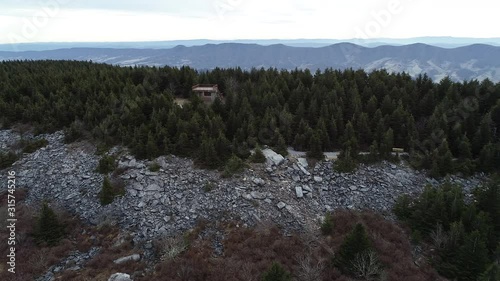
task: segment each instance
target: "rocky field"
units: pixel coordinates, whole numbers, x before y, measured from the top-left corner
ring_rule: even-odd
[[[212,222],[236,222],[250,226],[260,222],[272,222],[280,226],[285,233],[317,231],[319,222],[326,212],[338,209],[371,209],[392,220],[391,209],[396,199],[403,194],[415,195],[421,192],[426,184],[438,185],[438,181],[428,178],[423,172],[415,171],[404,163],[395,164],[386,162],[368,166],[362,165],[354,174],[335,173],[332,160],[310,164],[303,158],[290,157],[284,158],[269,149],[264,150],[267,160],[266,164],[252,164],[243,173],[232,178],[222,178],[219,172],[196,169],[191,160],[170,156],[164,156],[154,160],[160,167],[159,171],[153,173],[149,167],[153,161],[140,161],[131,156],[126,149],[116,147],[107,152],[118,156],[118,167],[113,176],[122,180],[126,191],[124,196],[116,198],[110,205],[101,206],[98,196],[105,176],[95,171],[101,156],[96,155],[96,147],[86,142],[64,144],[62,131],[36,137],[48,139],[48,145],[30,154],[26,154],[12,166],[17,175],[17,187],[27,189],[26,203],[37,206],[43,199],[67,210],[89,225],[98,225],[104,222],[112,222],[131,235],[135,243],[142,243],[146,249],[152,247],[152,241],[159,237],[174,236],[193,228],[201,221]],[[68,259],[73,260],[72,264],[82,264],[98,253],[99,248],[92,248],[88,253],[74,253],[56,266],[52,266],[47,274],[38,280],[53,280],[54,273],[67,267]],[[484,174],[466,179],[454,176],[450,180],[462,185],[467,196],[471,196],[471,190],[484,179]],[[0,149],[14,147],[21,137],[12,131],[0,131]],[[0,180],[5,183],[6,171],[1,171]]]
[[[148,239],[165,234],[169,235],[192,228],[198,219],[215,220],[236,219],[250,225],[258,221],[273,221],[286,229],[295,230],[317,226],[317,220],[327,212],[340,208],[376,210],[389,217],[390,210],[397,197],[403,194],[418,194],[426,184],[439,184],[434,180],[426,177],[424,173],[414,170],[404,163],[397,165],[385,162],[376,165],[362,166],[352,175],[335,172],[330,161],[320,162],[311,167],[304,158],[284,158],[268,149],[264,151],[268,159],[266,164],[253,164],[241,175],[227,179],[221,177],[218,172],[196,169],[191,160],[170,156],[161,157],[155,160],[161,167],[158,172],[150,172],[149,161],[138,161],[124,150],[113,148],[110,153],[120,154],[118,169],[126,187],[126,194],[107,206],[101,206],[97,195],[102,187],[103,175],[95,172],[100,156],[95,155],[95,148],[86,143],[64,145],[62,132],[39,136],[48,139],[49,145],[31,154],[26,154],[13,165],[17,175],[18,187],[25,187],[28,191],[27,202],[38,202],[45,199],[64,206],[92,225],[107,220],[116,220],[122,228],[134,232],[136,239]],[[467,195],[483,178],[482,174],[468,179],[452,177],[452,181],[462,185]],[[20,137],[10,131],[2,131],[0,135],[2,146],[7,146]]]

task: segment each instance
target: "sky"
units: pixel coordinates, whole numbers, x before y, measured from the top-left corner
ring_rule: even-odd
[[[408,38],[426,36],[441,36],[487,38],[500,37],[498,14],[498,1],[488,0],[461,1],[441,0],[240,0],[39,0],[0,0],[0,43],[51,42],[121,42],[202,39],[225,40],[248,39],[338,39],[367,38]]]

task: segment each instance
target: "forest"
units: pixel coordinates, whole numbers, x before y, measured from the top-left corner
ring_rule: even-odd
[[[287,147],[308,152],[308,157],[322,159],[322,151],[342,151],[338,162],[354,167],[359,162],[391,159],[394,147],[408,152],[408,161],[417,169],[427,169],[433,177],[440,177],[454,173],[469,175],[477,171],[496,172],[500,166],[500,83],[496,84],[488,80],[455,82],[447,77],[436,83],[425,75],[414,78],[405,73],[389,73],[383,70],[368,73],[362,70],[338,70],[328,69],[312,73],[308,70],[254,69],[247,71],[238,68],[201,71],[186,67],[122,67],[90,62],[64,61],[9,61],[0,63],[0,125],[5,129],[17,124],[30,124],[37,134],[64,130],[67,143],[90,138],[104,148],[119,144],[128,147],[136,157],[143,159],[169,154],[193,158],[198,166],[205,168],[221,168],[234,156],[244,159],[250,156],[250,150],[256,147],[270,146],[282,154],[287,154]],[[191,87],[197,83],[218,84],[224,98],[208,105],[192,94]],[[179,98],[190,99],[189,103],[179,106],[174,102]],[[2,152],[1,158],[7,162],[12,156]]]

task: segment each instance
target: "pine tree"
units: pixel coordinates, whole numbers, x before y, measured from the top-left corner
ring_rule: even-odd
[[[378,161],[380,157],[379,154],[379,148],[378,144],[376,140],[374,140],[370,146],[369,149],[369,160],[370,162],[374,162]]]
[[[253,154],[252,155],[250,160],[254,163],[264,163],[266,160],[266,158],[261,149],[260,146],[257,146],[255,149]]]
[[[292,280],[291,278],[291,274],[284,269],[279,263],[274,262],[271,266],[262,276],[261,280],[264,281],[288,281]]]
[[[478,276],[485,271],[487,264],[489,260],[488,255],[488,251],[479,231],[474,231],[465,239],[465,243],[458,249],[457,263],[459,271],[458,275],[455,277],[459,277],[462,280],[477,280]]]
[[[277,139],[276,147],[275,148],[277,153],[281,154],[283,156],[287,156],[288,154],[288,149],[285,140],[282,135],[278,132],[276,133]]]
[[[42,206],[41,213],[36,223],[33,235],[37,244],[41,244],[45,243],[50,246],[55,245],[64,235],[64,227],[59,221],[54,211],[50,208],[45,201]]]
[[[240,158],[233,154],[226,164],[222,175],[224,177],[230,177],[236,174],[243,172],[244,168],[245,168],[245,164]]]
[[[371,243],[364,227],[362,224],[358,223],[350,233],[346,237],[341,245],[337,255],[335,256],[334,263],[342,272],[347,273],[353,273],[352,263],[355,259],[357,255],[363,254],[371,249]]]
[[[99,197],[101,205],[107,205],[113,202],[115,196],[114,192],[113,187],[108,177],[105,177],[103,183],[102,188],[99,194]]]
[[[478,280],[479,281],[496,281],[500,280],[500,265],[496,263],[492,263],[486,270],[486,271],[481,274]]]
[[[464,135],[461,140],[459,146],[459,162],[458,167],[459,171],[466,175],[469,175],[473,173],[474,167],[472,160],[471,144],[470,144],[469,140],[466,135]]]
[[[348,122],[345,127],[343,142],[343,150],[346,151],[350,151],[349,156],[355,159],[357,158],[359,151],[359,146],[353,126],[351,122]]]
[[[146,145],[146,148],[147,158],[151,160],[159,156],[159,149],[157,144],[156,143],[154,135],[151,133],[149,133]]]
[[[215,149],[214,141],[210,138],[205,137],[202,142],[198,153],[198,162],[201,166],[209,169],[213,169],[217,168],[221,165],[221,161]]]
[[[100,159],[98,164],[97,171],[98,172],[102,174],[107,174],[114,171],[116,167],[116,158],[110,155],[105,155]]]
[[[311,138],[310,141],[309,145],[309,149],[306,153],[307,157],[319,160],[324,160],[324,155],[321,148],[322,146],[320,137],[318,132],[315,132]]]
[[[379,148],[380,156],[385,159],[389,159],[391,155],[392,149],[394,145],[394,133],[391,127],[386,132],[383,137],[383,142],[381,143]]]
[[[443,139],[442,143],[441,144],[438,149],[437,162],[439,168],[440,174],[440,176],[444,176],[448,174],[453,172],[453,157],[448,145],[447,139]]]

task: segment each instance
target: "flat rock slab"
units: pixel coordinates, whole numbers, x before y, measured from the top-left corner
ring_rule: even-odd
[[[295,189],[296,194],[297,198],[303,198],[304,196],[304,194],[301,186],[296,186]]]
[[[117,264],[122,264],[131,261],[139,261],[140,259],[140,255],[138,254],[134,254],[129,256],[124,257],[114,260],[114,263]]]

